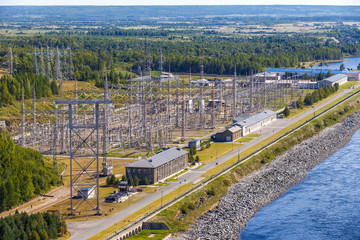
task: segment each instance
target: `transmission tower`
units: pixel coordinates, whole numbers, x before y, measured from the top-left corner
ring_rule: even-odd
[[[45,65],[46,70],[46,74],[48,78],[48,79],[52,79],[52,73],[51,58],[51,51],[50,53],[51,49],[50,51],[49,46],[47,46],[46,51],[46,67]]]
[[[41,46],[40,51],[40,72],[41,76],[46,76],[46,71],[44,61],[44,59],[43,50]]]
[[[38,62],[37,58],[38,58],[37,56],[36,47],[34,47],[33,62],[33,70],[38,77],[40,73],[39,70]]]
[[[75,213],[81,205],[85,202],[94,210],[96,215],[101,215],[100,209],[99,188],[99,177],[100,173],[99,168],[99,157],[101,153],[99,150],[101,143],[99,134],[105,122],[101,123],[100,110],[99,111],[100,105],[106,105],[111,104],[110,100],[102,99],[104,100],[74,100],[56,101],[56,105],[68,105],[68,111],[69,138],[70,166],[70,215],[75,215]],[[73,107],[75,104],[86,105],[90,105],[94,106],[94,119],[89,119],[89,121],[83,124],[76,124],[73,120]],[[95,203],[82,192],[84,188],[90,192],[95,190],[96,196]],[[80,198],[75,199],[73,195],[73,191],[77,192]],[[87,148],[84,154],[79,150],[82,148]]]
[[[22,86],[22,95],[21,99],[22,97],[21,110],[21,146],[25,147],[24,146],[26,145],[25,132],[26,123],[25,122],[25,112],[24,95],[24,89]]]
[[[232,115],[234,119],[236,116],[236,106],[237,108],[236,94],[237,90],[236,89],[236,80],[237,74],[236,70],[236,66],[235,64],[234,72],[233,87],[232,85],[233,91],[232,90],[233,94],[233,108]]]
[[[62,80],[61,67],[60,57],[60,53],[58,47],[56,47],[55,62],[55,70],[54,79],[58,81],[61,80]]]
[[[9,74],[11,75],[15,74],[14,73],[13,57],[12,49],[10,46],[9,49],[9,58],[8,56],[9,60]]]

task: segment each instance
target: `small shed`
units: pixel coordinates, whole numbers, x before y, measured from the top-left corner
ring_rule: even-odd
[[[226,131],[220,132],[215,134],[215,141],[224,142],[230,142],[235,140],[241,137],[242,133],[242,129],[238,126],[232,126],[232,127],[225,130]]]
[[[189,150],[192,146],[195,146],[196,149],[200,148],[202,141],[201,139],[194,139],[196,140],[192,140],[188,142],[188,146]]]
[[[129,185],[127,181],[119,181],[119,189],[121,192],[125,192],[129,191]]]
[[[110,164],[106,162],[102,162],[103,169],[102,171],[103,175],[108,176],[112,175],[113,173],[113,168],[112,164]]]
[[[95,184],[94,186],[86,187],[84,187],[78,190],[78,197],[87,199],[95,197]]]

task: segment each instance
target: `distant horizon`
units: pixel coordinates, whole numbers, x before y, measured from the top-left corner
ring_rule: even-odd
[[[119,0],[116,1],[112,0],[64,0],[60,3],[55,3],[51,0],[35,0],[31,1],[27,0],[13,0],[11,4],[8,4],[8,1],[0,0],[0,6],[360,6],[359,0],[327,0],[318,0],[317,4],[313,4],[313,1],[309,0],[297,0],[289,2],[289,0],[278,0],[269,2],[265,0],[254,0],[252,4],[246,3],[242,0],[238,1],[234,0],[223,0],[222,4],[218,4],[218,1],[214,0],[185,0],[181,1],[181,4],[173,3],[175,1],[169,0],[158,0],[155,5],[152,0],[139,0],[135,2],[131,1]]]

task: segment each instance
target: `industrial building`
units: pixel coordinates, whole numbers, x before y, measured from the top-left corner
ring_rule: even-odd
[[[313,82],[310,80],[299,80],[298,83],[299,89],[316,89],[318,88],[318,84],[317,82]]]
[[[259,73],[254,75],[254,79],[257,80],[264,82],[265,81],[277,81],[281,79],[280,75],[279,73],[267,72],[261,72],[263,73]]]
[[[259,129],[276,120],[276,112],[270,110],[266,110],[261,112],[260,112],[250,117],[234,123],[233,125],[236,126],[240,127],[242,131],[241,130],[242,135],[240,136],[244,136],[253,132]]]
[[[229,128],[222,132],[219,132],[215,134],[214,140],[220,142],[230,142],[235,140],[241,137],[242,135],[242,129],[238,126],[233,126]]]
[[[134,179],[136,175],[142,183],[146,177],[151,185],[174,174],[186,168],[188,163],[188,152],[177,148],[170,148],[154,155],[149,158],[145,158],[132,163],[126,165],[126,175],[129,180]]]
[[[95,184],[94,186],[88,187],[84,187],[78,190],[78,197],[81,198],[89,199],[95,197]]]
[[[114,193],[106,197],[105,198],[105,202],[113,203],[117,203],[124,202],[127,198],[128,200],[128,194],[125,192],[117,192],[115,191]]]
[[[328,78],[322,80],[318,82],[318,86],[321,87],[334,86],[337,82],[340,85],[346,83],[348,79],[348,77],[346,75],[342,74],[338,74],[333,76],[332,76]]]
[[[194,139],[196,140],[192,140],[188,142],[188,146],[189,150],[192,146],[195,146],[196,149],[200,148],[202,140],[200,139]]]
[[[346,70],[339,70],[321,69],[323,70],[315,69],[301,69],[281,68],[270,68],[266,69],[266,72],[272,74],[277,74],[283,76],[287,73],[297,75],[297,78],[301,78],[305,73],[307,77],[314,76],[316,76],[321,73],[326,75],[329,70],[332,74],[343,74],[347,76],[348,77],[348,81],[359,81],[360,79],[360,72],[350,71]]]

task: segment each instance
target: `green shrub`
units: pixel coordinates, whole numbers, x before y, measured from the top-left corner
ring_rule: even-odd
[[[206,191],[207,195],[211,196],[215,196],[216,195],[216,191],[214,187],[209,187]]]

